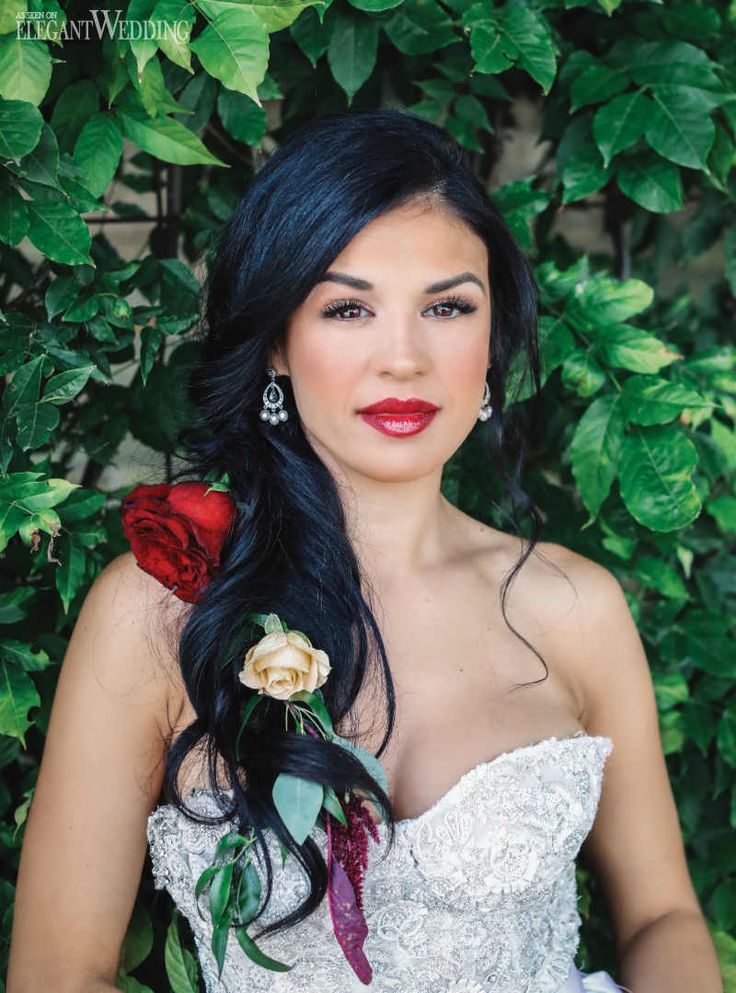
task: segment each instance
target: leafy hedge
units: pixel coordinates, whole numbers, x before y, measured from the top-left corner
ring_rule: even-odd
[[[126,548],[118,518],[119,491],[105,491],[100,479],[129,435],[161,454],[160,481],[171,467],[176,430],[190,416],[181,391],[198,346],[192,339],[199,312],[197,263],[265,154],[302,120],[333,110],[398,104],[441,124],[465,147],[533,262],[541,289],[545,416],[541,435],[532,439],[527,486],[546,514],[546,537],[602,562],[621,579],[647,649],[657,693],[662,735],[693,878],[716,942],[728,991],[736,992],[736,644],[734,637],[736,498],[736,353],[732,340],[736,286],[736,48],[733,3],[677,0],[663,4],[617,0],[244,0],[131,0],[129,22],[179,23],[179,32],[152,40],[131,30],[85,35],[73,26],[93,17],[87,8],[46,0],[5,0],[0,15],[0,368],[4,383],[0,440],[0,762],[1,962],[6,965],[17,862],[64,648],[89,584],[107,562]],[[165,894],[154,893],[147,868],[123,949],[117,983],[123,991],[202,989],[191,934]],[[534,173],[498,188],[493,177],[520,96],[539,105],[545,147]],[[503,494],[490,504],[478,482],[487,473],[472,436],[447,467],[443,490],[469,513],[504,529]],[[579,866],[584,923],[579,965],[615,971],[610,934],[595,880]],[[139,258],[120,258],[99,220],[148,224],[147,249]],[[561,212],[585,211],[589,232],[605,236],[606,251],[583,253],[566,234]],[[689,288],[698,259],[715,245],[723,254],[697,298]],[[156,216],[114,194],[155,192]],[[667,293],[663,287],[681,268],[683,278]]]

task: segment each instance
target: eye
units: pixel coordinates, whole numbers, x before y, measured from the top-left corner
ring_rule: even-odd
[[[328,304],[322,309],[321,313],[323,317],[332,318],[346,310],[365,309],[363,305],[360,301],[353,299],[345,299],[334,301]]]
[[[478,308],[468,300],[458,296],[450,296],[433,303],[432,308],[445,307],[458,310],[464,314],[474,313]]]
[[[343,315],[345,311],[366,309],[362,303],[356,299],[350,298],[331,302],[324,307],[321,312],[322,316],[326,318],[331,318]],[[431,305],[430,309],[444,307],[456,310],[465,315],[476,311],[477,307],[465,298],[453,295],[437,301]],[[443,320],[453,315],[446,315],[439,315]],[[357,316],[346,320],[360,319]],[[341,316],[338,320],[344,320]]]

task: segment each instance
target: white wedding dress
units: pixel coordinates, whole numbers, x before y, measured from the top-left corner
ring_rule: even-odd
[[[374,974],[369,986],[359,981],[343,955],[333,931],[327,897],[310,917],[284,932],[260,937],[256,942],[265,954],[294,967],[289,972],[274,972],[252,963],[231,931],[220,980],[211,947],[211,922],[206,891],[195,907],[194,887],[199,874],[211,863],[217,839],[232,827],[195,824],[170,804],[159,805],[149,816],[147,832],[156,889],[166,888],[192,927],[207,993],[353,993],[367,989],[379,993],[617,993],[621,989],[607,972],[583,973],[573,964],[579,940],[575,859],[596,818],[605,763],[613,745],[611,738],[579,732],[569,737],[551,737],[503,753],[470,769],[425,814],[398,821],[394,851],[369,839],[369,863],[362,888],[368,932],[363,948]],[[283,867],[275,835],[266,832],[274,873],[272,900],[262,918],[248,928],[249,935],[296,906],[307,893],[307,876],[291,854]],[[219,813],[211,791],[196,788],[185,798],[188,805],[209,814]],[[326,833],[317,826],[311,835],[326,855]],[[383,843],[386,825],[377,825]],[[256,865],[265,890],[265,872]]]

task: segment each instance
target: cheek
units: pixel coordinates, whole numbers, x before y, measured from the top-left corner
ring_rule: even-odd
[[[328,333],[320,334],[317,328],[303,328],[301,333],[294,336],[290,358],[293,369],[298,371],[298,376],[291,379],[295,398],[304,419],[313,422],[320,419],[331,419],[334,412],[343,413],[355,394],[354,386],[360,375],[361,359],[355,347],[346,337],[344,344]]]
[[[479,390],[483,390],[483,380],[487,373],[489,358],[489,344],[486,338],[477,336],[453,347],[444,357],[442,373],[442,377],[451,393],[459,399],[466,396],[475,398]]]

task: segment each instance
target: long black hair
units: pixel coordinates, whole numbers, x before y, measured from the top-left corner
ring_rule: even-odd
[[[288,377],[279,377],[290,419],[275,426],[259,418],[269,358],[284,341],[287,322],[343,248],[368,223],[390,209],[426,199],[459,217],[487,244],[492,305],[489,383],[493,417],[478,426],[496,466],[506,447],[515,455],[515,469],[502,475],[514,506],[530,514],[534,524],[531,542],[503,585],[502,608],[508,584],[537,542],[541,516],[519,484],[525,442],[505,404],[511,362],[534,380],[533,395],[541,390],[537,337],[538,295],[531,268],[485,188],[472,171],[462,148],[440,127],[407,111],[389,108],[320,115],[290,134],[253,176],[210,253],[203,303],[200,353],[189,383],[189,396],[199,418],[179,436],[187,473],[197,479],[226,477],[238,512],[222,552],[220,568],[178,633],[178,656],[184,683],[197,718],[169,747],[163,793],[190,817],[176,782],[184,757],[203,742],[213,794],[218,792],[217,762],[223,762],[232,794],[217,823],[236,818],[242,834],[252,827],[267,868],[266,906],[271,894],[272,870],[263,832],[269,828],[309,874],[310,891],[298,908],[251,937],[283,929],[302,920],[319,905],[327,890],[327,866],[312,836],[299,846],[286,829],[271,799],[276,775],[286,772],[330,786],[339,794],[356,788],[375,797],[385,812],[388,845],[394,844],[394,821],[388,796],[351,751],[319,738],[284,730],[283,702],[270,700],[254,709],[235,753],[243,708],[254,693],[238,680],[249,638],[245,615],[276,613],[328,654],[332,670],[321,690],[335,726],[343,737],[352,737],[339,723],[347,720],[368,670],[379,678],[387,699],[386,729],[377,757],[382,755],[394,727],[395,697],[388,658],[377,622],[363,594],[365,588],[334,479],[307,440],[298,418]]]

